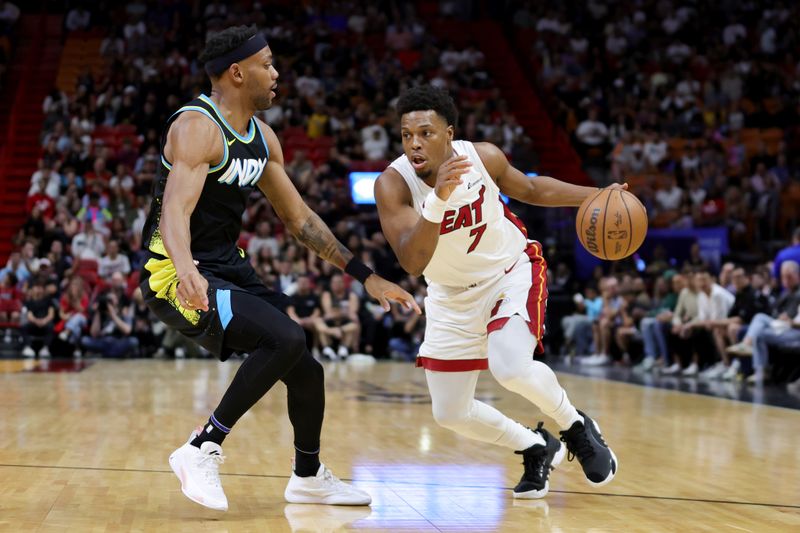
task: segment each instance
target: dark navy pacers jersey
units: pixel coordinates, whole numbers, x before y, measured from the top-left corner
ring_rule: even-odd
[[[244,261],[237,246],[242,224],[242,217],[248,197],[256,186],[267,164],[269,153],[265,138],[253,117],[249,122],[247,136],[242,136],[230,126],[212,100],[204,94],[177,110],[167,122],[161,142],[161,163],[154,188],[150,212],[143,230],[143,246],[152,253],[163,258],[168,257],[159,229],[163,195],[171,165],[163,154],[169,127],[179,114],[186,112],[196,112],[204,114],[216,123],[222,135],[224,143],[224,155],[221,161],[209,169],[202,192],[190,219],[191,247],[192,256],[206,269],[214,270],[214,265],[229,265]]]

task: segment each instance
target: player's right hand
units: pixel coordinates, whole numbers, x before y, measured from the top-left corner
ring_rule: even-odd
[[[207,293],[208,287],[208,282],[199,272],[195,267],[193,269],[179,276],[176,292],[180,305],[186,309],[208,311],[208,297]]]
[[[461,176],[469,171],[472,165],[465,154],[453,157],[446,161],[439,167],[435,188],[435,192],[438,197],[444,201],[448,200],[453,191],[458,185],[462,183]]]

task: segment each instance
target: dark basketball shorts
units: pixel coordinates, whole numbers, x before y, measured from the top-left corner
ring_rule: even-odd
[[[233,316],[232,300],[245,297],[244,295],[254,296],[285,314],[289,299],[285,294],[268,289],[262,282],[248,262],[244,260],[235,264],[215,265],[210,269],[202,264],[198,266],[199,273],[208,281],[208,311],[186,308],[181,305],[177,297],[178,278],[172,260],[152,255],[146,262],[142,269],[140,286],[145,302],[158,318],[168,326],[178,331],[224,361],[237,350],[228,346],[225,337],[225,331]]]

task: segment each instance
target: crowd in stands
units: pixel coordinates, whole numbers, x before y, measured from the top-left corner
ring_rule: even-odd
[[[239,23],[256,24],[269,40],[280,76],[276,104],[260,115],[282,138],[287,171],[307,202],[353,252],[382,275],[402,284],[422,302],[426,288],[419,280],[404,275],[381,233],[374,209],[360,210],[351,202],[346,180],[349,170],[381,170],[402,151],[393,103],[402,88],[427,80],[452,90],[458,98],[462,126],[474,140],[490,139],[505,150],[532,158],[517,146],[523,134],[485,72],[483,54],[473,47],[460,50],[432,38],[407,4],[341,2],[322,8],[285,3],[264,8],[211,1],[200,8],[184,2],[148,3],[139,1],[99,10],[84,2],[65,13],[66,35],[102,36],[99,53],[107,59],[108,69],[103,75],[81,74],[75,87],[54,89],[43,103],[42,157],[31,181],[27,205],[29,217],[15,239],[19,248],[0,275],[15,292],[9,292],[9,321],[22,320],[26,355],[48,354],[53,342],[61,352],[118,356],[175,354],[200,355],[197,348],[159,324],[143,304],[136,284],[144,256],[140,233],[149,209],[151,188],[159,166],[160,135],[167,118],[184,103],[210,88],[205,72],[196,59],[208,33]],[[240,244],[267,285],[287,293],[294,300],[289,312],[309,331],[309,346],[332,360],[356,351],[413,360],[421,339],[425,321],[397,308],[388,313],[365,297],[363,287],[307,251],[290,237],[261,193],[250,198]]]
[[[772,355],[774,364],[782,352],[790,354],[787,365],[772,364],[776,378],[779,366],[784,366],[782,379],[798,379],[792,386],[800,392],[800,367],[796,360],[800,348],[800,229],[794,231],[792,244],[781,251],[775,261],[758,265],[750,270],[730,262],[723,264],[718,276],[712,275],[706,265],[690,260],[677,267],[664,262],[652,262],[644,274],[626,273],[616,276],[599,276],[582,292],[574,295],[575,312],[561,319],[566,352],[579,356],[577,362],[584,365],[600,366],[618,362],[632,364],[635,347],[641,358],[634,368],[636,372],[657,372],[663,375],[696,378],[731,380],[747,373],[747,383],[760,384],[768,378],[767,369]]]
[[[731,2],[635,1],[625,0],[611,4],[599,1],[576,3],[506,2],[505,15],[523,61],[531,67],[532,78],[556,120],[572,135],[574,144],[597,179],[625,179],[649,209],[652,227],[727,226],[734,246],[741,251],[756,251],[772,240],[786,237],[797,222],[800,191],[798,172],[800,137],[800,35],[797,31],[800,4],[785,1],[772,4]]]
[[[528,140],[485,70],[483,54],[472,45],[460,50],[435,39],[406,3],[337,2],[324,8],[284,3],[262,7],[212,2],[199,9],[183,2],[149,3],[138,1],[105,10],[77,7],[64,18],[67,31],[103,36],[99,52],[107,59],[108,69],[102,76],[82,75],[74,88],[54,89],[43,103],[42,157],[32,178],[27,207],[29,217],[16,238],[18,248],[0,274],[0,322],[20,322],[25,356],[47,356],[54,347],[60,352],[109,356],[202,356],[202,350],[153,318],[136,287],[142,262],[141,233],[158,167],[161,129],[172,111],[210,87],[197,58],[207,33],[238,23],[256,23],[270,42],[280,76],[277,103],[260,115],[282,139],[287,171],[305,199],[350,249],[382,275],[403,285],[422,305],[426,287],[420,279],[404,275],[380,231],[374,211],[353,205],[345,179],[350,170],[382,170],[401,150],[392,103],[402,88],[426,81],[448,88],[460,106],[459,137],[495,142],[519,165],[536,161]],[[781,8],[742,21],[746,38],[705,47],[715,32],[695,32],[703,7],[684,8],[646,1],[625,10],[594,3],[584,14],[550,4],[504,2],[521,40],[529,37],[540,88],[590,164],[600,162],[611,177],[627,180],[649,208],[654,226],[728,225],[735,247],[781,236],[794,222],[781,199],[796,183],[796,162],[788,158],[798,133],[792,129],[796,87],[787,85],[794,57],[784,53],[795,37],[784,31],[787,16]],[[639,371],[727,380],[743,373],[760,383],[780,350],[797,348],[799,235],[796,240],[774,263],[726,263],[714,274],[694,246],[686,264],[675,264],[658,248],[643,271],[618,262],[586,282],[572,276],[571,258],[553,247],[548,254],[551,301],[565,296],[570,305],[548,314],[549,350],[576,354],[584,365],[631,364]],[[309,346],[318,356],[336,360],[357,351],[412,361],[424,330],[424,319],[394,307],[388,314],[364,295],[363,287],[295,243],[262,195],[256,194],[246,211],[241,245],[266,284],[291,296],[288,314],[306,329]],[[771,26],[777,31],[773,52],[761,50],[761,36]],[[719,19],[722,34],[739,19]]]

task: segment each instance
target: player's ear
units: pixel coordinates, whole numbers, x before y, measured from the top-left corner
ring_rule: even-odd
[[[243,71],[238,63],[234,63],[229,66],[228,70],[231,74],[233,79],[236,83],[243,83]]]
[[[448,141],[452,141],[454,137],[454,126],[452,125],[448,125],[447,130],[447,135]]]

